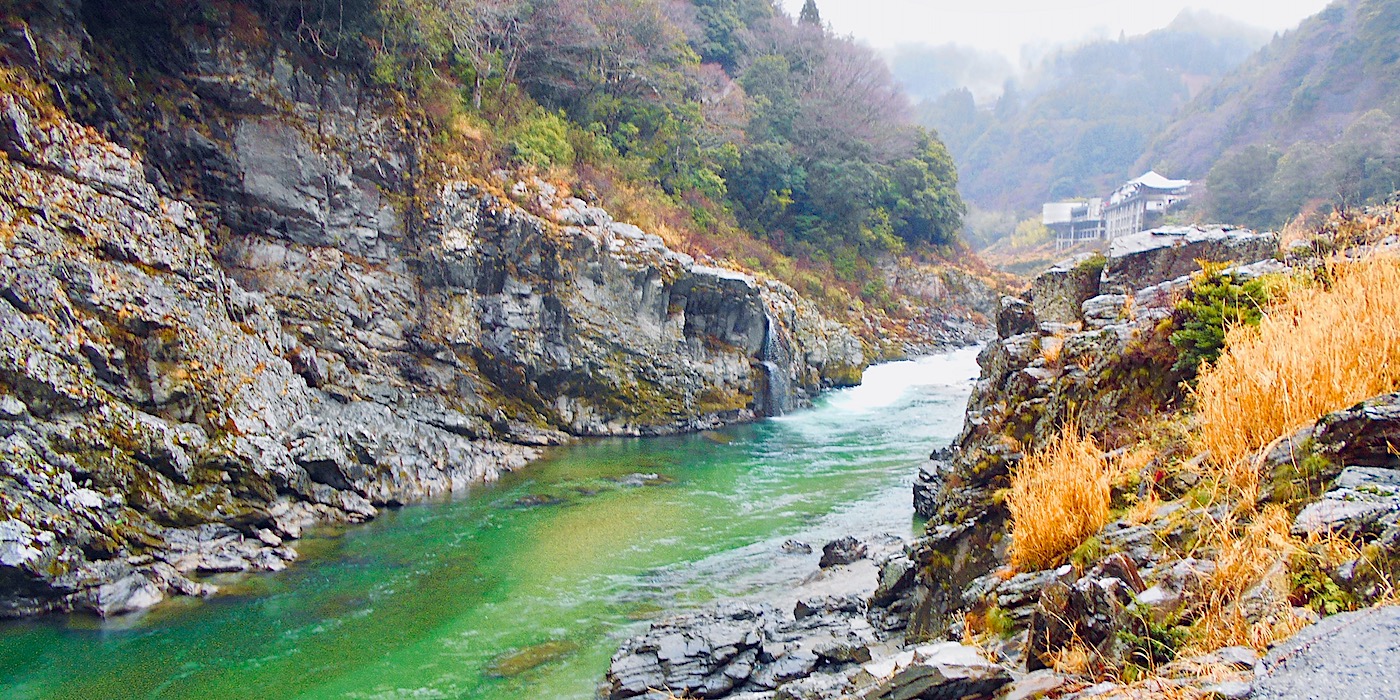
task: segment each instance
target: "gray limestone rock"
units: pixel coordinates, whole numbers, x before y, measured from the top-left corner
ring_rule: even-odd
[[[1098,295],[1100,287],[1100,274],[1103,269],[1103,256],[1098,253],[1088,253],[1062,261],[1039,275],[1032,281],[1031,292],[1035,320],[1041,323],[1050,322],[1065,324],[1075,323],[1081,321],[1081,307],[1085,301]]]
[[[863,700],[958,700],[971,697],[991,697],[997,690],[1011,681],[1011,675],[1006,669],[983,658],[973,650],[954,642],[915,648],[912,652],[912,660],[902,664],[895,660],[893,672],[884,671],[887,664],[866,664],[865,670],[878,679],[874,685],[859,692],[857,696]]]
[[[1121,660],[1124,651],[1119,633],[1130,630],[1131,619],[1128,609],[1145,586],[1131,561],[1120,554],[1108,558],[1080,578],[1076,578],[1072,568],[1068,564],[1055,572],[1055,580],[1045,586],[1030,621],[1026,659],[1028,671],[1046,668],[1045,660],[1048,655],[1074,642],[1079,642],[1090,646],[1106,659]]]
[[[945,482],[945,475],[951,468],[951,452],[943,449],[931,454],[931,459],[923,463],[918,470],[913,488],[914,510],[920,517],[931,518],[937,513],[939,505],[938,498]]]
[[[1103,271],[1103,288],[1106,293],[1134,293],[1146,287],[1182,277],[1199,269],[1199,261],[1251,264],[1272,257],[1278,249],[1278,238],[1275,234],[1223,227],[1206,229],[1195,227],[1166,227],[1114,239],[1110,244],[1107,264]]]
[[[774,700],[836,700],[847,697],[851,687],[849,679],[843,674],[813,674],[782,685],[773,696]]]
[[[1032,305],[1025,300],[1007,296],[1003,296],[1000,301],[999,307],[996,319],[998,336],[1005,338],[1032,331],[1037,327],[1038,322]]]
[[[663,690],[709,698],[725,696],[747,680],[752,673],[763,641],[765,627],[777,613],[771,607],[735,605],[723,606],[711,612],[683,615],[653,624],[646,634],[626,642],[613,658],[607,677],[610,698],[627,698],[641,696],[652,690]]]
[[[1083,301],[1081,314],[1087,329],[1094,329],[1103,328],[1117,323],[1123,320],[1131,310],[1129,296],[1122,294],[1103,294]]]
[[[823,547],[819,567],[824,568],[852,563],[866,557],[867,551],[867,546],[855,538],[848,536],[827,543]]]
[[[1392,469],[1369,467],[1346,467],[1335,480],[1332,487],[1320,500],[1306,506],[1297,516],[1292,527],[1294,534],[1302,535],[1334,532],[1355,537],[1362,536],[1373,539],[1386,529],[1400,523],[1400,473]]]
[[[865,617],[868,607],[862,597],[853,595],[799,601],[795,616],[785,615],[770,606],[729,603],[653,623],[647,632],[626,642],[613,658],[606,682],[610,698],[645,697],[649,689],[664,689],[694,697],[744,697],[743,693],[777,691],[779,697],[833,698],[848,689],[848,674],[871,659],[880,637]]]
[[[1387,394],[1367,400],[1347,409],[1330,414],[1319,420],[1314,432],[1317,451],[1339,465],[1400,468],[1400,458],[1391,446],[1400,443],[1400,394]]]
[[[1045,697],[1050,697],[1054,692],[1067,684],[1070,680],[1050,669],[1043,669],[1026,674],[1018,678],[1003,689],[1003,694],[998,696],[998,700],[1035,700]]]

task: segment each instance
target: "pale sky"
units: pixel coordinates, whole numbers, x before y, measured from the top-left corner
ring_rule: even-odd
[[[1320,12],[1330,0],[1108,0],[816,0],[823,19],[840,35],[850,34],[880,49],[903,43],[958,44],[999,51],[1018,64],[1021,46],[1065,43],[1092,37],[1117,37],[1121,30],[1132,36],[1163,27],[1185,8],[1205,9],[1275,32],[1295,27],[1304,17]],[[791,15],[796,15],[804,0],[781,0]]]

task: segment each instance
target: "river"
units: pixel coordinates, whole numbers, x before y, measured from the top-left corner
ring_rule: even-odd
[[[815,569],[821,543],[847,533],[912,535],[915,527],[910,488],[916,465],[933,449],[956,437],[976,369],[974,348],[870,368],[862,386],[825,394],[808,411],[703,435],[635,440],[601,440],[558,449],[529,468],[455,499],[385,511],[373,523],[345,528],[321,528],[297,544],[303,558],[286,572],[221,578],[226,594],[207,600],[178,600],[138,616],[105,621],[81,615],[0,624],[0,694],[7,698],[351,698],[590,699],[618,643],[658,613],[723,597],[769,595]],[[814,544],[813,554],[785,553],[781,544],[790,537]]]

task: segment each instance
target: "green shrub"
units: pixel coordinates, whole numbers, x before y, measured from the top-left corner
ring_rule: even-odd
[[[1102,253],[1098,252],[1094,252],[1076,265],[1074,269],[1076,273],[1081,273],[1087,276],[1099,276],[1107,265],[1107,257]]]
[[[1179,650],[1187,640],[1190,631],[1173,616],[1159,622],[1155,618],[1150,608],[1133,605],[1127,611],[1131,618],[1127,628],[1117,631],[1118,639],[1126,646],[1126,658],[1135,666],[1150,669],[1175,659]]]
[[[574,148],[570,143],[569,123],[562,114],[542,110],[525,119],[512,130],[511,144],[514,161],[543,168],[553,166],[567,166],[573,163],[575,154]]]
[[[1361,606],[1355,596],[1341,588],[1323,569],[1316,557],[1301,551],[1293,557],[1290,563],[1290,581],[1291,587],[1290,604],[1307,607],[1322,615],[1333,615],[1341,612],[1355,610]]]
[[[1270,276],[1242,280],[1235,275],[1223,273],[1222,265],[1207,264],[1193,281],[1186,297],[1176,307],[1174,317],[1175,330],[1170,337],[1170,343],[1181,352],[1173,369],[1194,376],[1201,363],[1215,361],[1223,350],[1227,330],[1237,324],[1258,325],[1263,315],[1263,310],[1273,296],[1278,278]]]
[[[1015,621],[1011,614],[998,606],[993,605],[985,613],[985,623],[987,631],[1003,639],[1008,638],[1016,631]]]

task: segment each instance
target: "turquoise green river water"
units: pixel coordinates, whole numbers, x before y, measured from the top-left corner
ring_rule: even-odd
[[[221,580],[225,593],[207,600],[178,600],[141,615],[105,621],[78,615],[0,625],[0,698],[376,698],[593,699],[611,655],[623,639],[659,614],[723,597],[761,596],[813,572],[817,555],[785,554],[780,544],[789,537],[819,545],[845,533],[910,535],[915,526],[909,487],[919,460],[957,434],[976,365],[974,349],[873,367],[860,387],[825,394],[809,411],[701,436],[592,442],[559,449],[527,469],[453,500],[387,511],[368,525],[322,530],[297,544],[303,558],[287,571]]]

